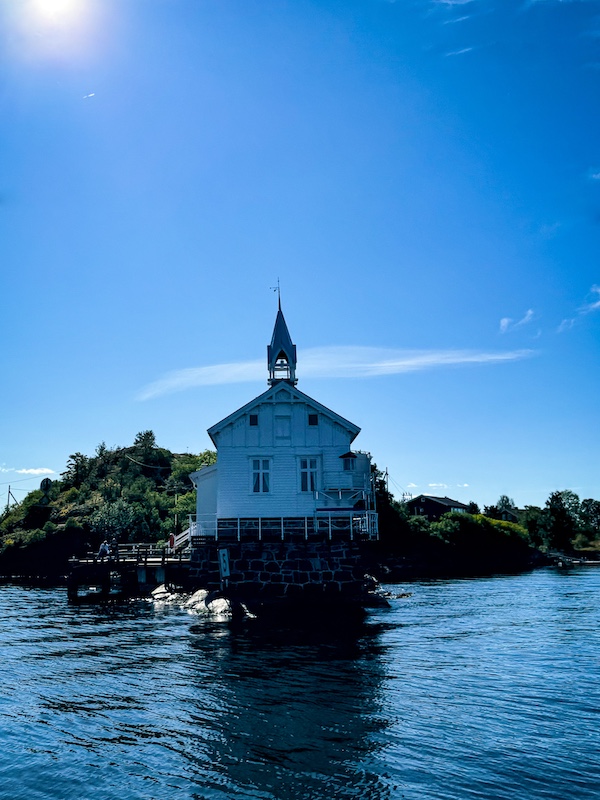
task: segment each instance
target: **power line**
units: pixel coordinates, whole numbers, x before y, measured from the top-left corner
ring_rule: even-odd
[[[0,486],[3,485],[11,485],[18,482],[22,482],[34,480],[40,480],[44,475],[34,475],[36,476],[31,476],[27,478],[12,480],[4,482],[0,482]]]
[[[142,462],[138,461],[130,456],[126,454],[124,454],[126,458],[136,464],[146,468],[160,470],[168,468],[163,466],[149,465],[143,464]]]
[[[407,490],[396,482],[388,473],[388,478],[394,486],[400,492],[403,499],[407,497],[412,498],[412,493],[407,491]]]

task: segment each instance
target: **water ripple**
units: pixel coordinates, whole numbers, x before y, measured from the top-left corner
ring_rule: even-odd
[[[114,800],[219,800],[223,799],[312,800],[328,797],[376,800],[565,800],[595,800],[600,773],[600,602],[600,571],[582,569],[567,575],[546,569],[528,575],[468,581],[423,582],[410,587],[411,593],[361,621],[288,628],[249,622],[240,628],[192,616],[176,606],[160,608],[138,602],[106,607],[69,607],[63,591],[0,587],[0,635],[2,643],[0,711],[0,796],[12,800]]]

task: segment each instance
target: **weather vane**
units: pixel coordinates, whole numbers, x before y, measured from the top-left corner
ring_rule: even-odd
[[[277,279],[277,286],[271,287],[270,288],[278,294],[278,300],[280,304],[280,285],[279,276]]]

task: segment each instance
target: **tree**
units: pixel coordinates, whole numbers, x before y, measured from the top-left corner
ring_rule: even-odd
[[[216,463],[216,452],[211,450],[205,450],[198,455],[188,454],[182,454],[174,457],[171,468],[171,473],[165,484],[166,491],[170,493],[183,493],[191,491],[193,488],[189,475],[194,472],[204,467]]]
[[[157,446],[155,435],[152,430],[147,430],[138,433],[134,440],[134,446],[139,452],[143,459],[148,457],[149,455]]]
[[[501,520],[506,518],[507,514],[515,514],[516,508],[513,500],[506,495],[501,495],[499,499],[495,505],[485,506],[484,509],[484,515],[491,519]]]
[[[544,523],[545,523],[545,516],[544,512],[540,507],[527,505],[519,514],[519,522],[527,531],[531,542],[534,546],[539,548],[544,544],[546,539]]]
[[[501,513],[496,505],[491,505],[489,506],[484,506],[484,510],[483,512],[486,517],[493,519],[497,519],[497,520],[501,519]]]
[[[110,465],[111,452],[106,446],[105,442],[101,442],[96,449],[96,455],[94,459],[92,459],[94,467],[94,477],[96,482],[101,480],[107,476]]]
[[[74,454],[70,455],[67,461],[66,470],[61,475],[64,483],[67,488],[72,487],[79,488],[85,479],[89,476],[90,470],[90,459],[79,451]]]
[[[136,518],[134,507],[122,499],[119,499],[111,503],[102,503],[91,516],[90,521],[90,526],[93,531],[107,539],[115,537],[117,539],[124,540],[131,530]]]
[[[506,495],[501,495],[499,499],[496,504],[497,509],[500,513],[507,512],[514,512],[516,508],[514,501]]]
[[[572,550],[572,541],[580,529],[580,504],[579,497],[570,490],[552,492],[546,503],[544,511],[544,521],[545,537],[547,546],[561,550]]]
[[[580,520],[582,528],[590,539],[596,539],[600,538],[600,501],[589,498],[581,501],[580,510]]]

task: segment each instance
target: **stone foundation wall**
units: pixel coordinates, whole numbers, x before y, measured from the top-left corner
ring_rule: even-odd
[[[326,596],[359,596],[362,592],[365,569],[360,548],[356,542],[337,542],[323,541],[301,543],[285,542],[274,543],[256,542],[241,542],[218,546],[213,544],[197,548],[193,551],[190,576],[197,585],[210,589],[220,587],[218,559],[218,549],[228,550],[230,574],[226,588],[241,599],[293,599],[316,598]]]

